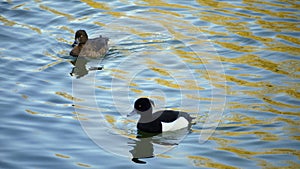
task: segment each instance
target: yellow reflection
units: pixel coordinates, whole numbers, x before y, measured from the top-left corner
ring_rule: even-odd
[[[94,22],[93,23],[102,27],[106,26],[106,24],[101,22],[96,21]]]
[[[233,76],[227,75],[225,75],[226,81],[230,82],[234,82],[238,84],[239,85],[253,87],[262,87],[268,85],[266,84],[270,84],[267,82],[263,82],[265,81],[259,82],[249,82],[245,80],[239,79]]]
[[[300,164],[290,160],[285,160],[285,164],[287,165],[283,166],[275,166],[274,163],[270,162],[267,161],[262,159],[259,159],[255,158],[257,159],[253,159],[258,162],[259,166],[261,166],[265,169],[293,169],[300,168]]]
[[[25,5],[27,3],[24,3],[22,4],[17,5],[11,8],[14,10],[17,9]]]
[[[88,118],[83,117],[87,115],[85,114],[80,113],[76,112],[71,113],[75,115],[74,117],[73,115],[73,119],[82,121],[83,120],[88,120]]]
[[[218,143],[220,146],[225,147],[226,147],[230,144],[236,143],[239,141],[235,140],[232,140],[221,138],[211,136],[210,138],[209,136],[209,140],[212,140]]]
[[[193,9],[193,8],[189,6],[179,5],[180,4],[167,3],[161,0],[142,0],[148,4],[145,6],[156,6],[163,7],[176,8],[189,9]],[[139,3],[139,5],[143,5],[145,4]]]
[[[201,20],[205,21],[219,25],[225,26],[228,30],[233,32],[240,31],[249,31],[247,24],[249,23],[245,22],[235,21],[240,19],[236,17],[231,17],[220,15],[210,13],[202,12],[200,17],[201,19]]]
[[[290,137],[294,140],[300,141],[300,136],[292,136]]]
[[[244,17],[249,18],[262,19],[260,18],[262,17],[253,15],[249,14],[243,13],[236,11],[228,9],[230,10],[228,10],[221,8],[218,10],[221,11],[227,14],[231,14]]]
[[[201,55],[206,55],[208,54],[197,52],[192,51],[190,52],[178,49],[173,49],[173,51],[171,51],[180,57],[183,58],[185,62],[188,62],[196,64],[204,64],[208,62],[204,60],[206,59],[201,59]]]
[[[69,32],[73,34],[75,34],[74,30],[66,26],[60,26],[59,29],[68,31]]]
[[[244,55],[240,57],[236,58],[228,58],[220,56],[221,61],[229,62],[234,63],[241,64],[245,64],[249,65],[263,69],[269,70],[275,73],[289,75],[289,72],[287,72],[283,70],[279,69],[279,64],[265,59],[263,59],[256,55],[250,54],[248,55]],[[257,83],[256,81],[255,83]]]
[[[77,104],[75,105],[73,105],[75,109],[81,109],[95,111],[107,111],[107,109],[96,107],[85,106]]]
[[[151,8],[153,9],[149,9],[149,12],[154,12],[162,14],[166,14],[173,15],[177,17],[182,17],[182,15],[176,12],[165,10],[158,9],[156,8],[157,9]]]
[[[226,2],[223,2],[211,0],[207,1],[209,0],[197,0],[198,3],[202,6],[209,6],[215,8],[237,8],[240,7]]]
[[[204,90],[204,88],[197,85],[197,84],[196,80],[186,80],[183,82],[186,82],[182,85],[182,89],[183,88],[191,90]]]
[[[166,70],[159,68],[151,67],[150,69],[153,71],[158,73],[163,76],[171,76]]]
[[[74,18],[72,15],[61,12],[51,8],[44,5],[40,5],[39,7],[44,10],[48,11],[56,15],[62,16],[67,18],[69,20],[73,20]]]
[[[101,86],[97,86],[95,87],[101,89],[105,90],[109,90],[112,89],[107,87]]]
[[[123,70],[117,69],[112,68],[114,69],[110,69],[113,74],[111,74],[114,78],[121,79],[126,81],[127,79],[125,75],[124,77],[124,74],[128,74],[129,73]]]
[[[215,41],[215,43],[220,45],[224,47],[235,51],[242,52],[254,52],[258,50],[259,48],[255,46],[252,46],[240,45],[236,42],[231,42],[233,43],[227,42]]]
[[[235,167],[224,164],[216,162],[208,158],[207,158],[200,156],[188,156],[189,159],[192,160],[193,164],[198,167],[214,168],[221,169],[238,169]]]
[[[128,72],[123,70],[117,69],[111,68],[113,69],[109,69],[113,72],[118,73],[127,74]]]
[[[28,96],[24,94],[20,95],[23,97],[21,98],[28,99]]]
[[[190,94],[186,94],[185,96],[190,99],[197,100],[210,101],[214,100],[216,99],[210,98],[198,97],[194,95]]]
[[[111,125],[115,132],[121,135],[125,136],[129,138],[135,139],[136,137],[136,135],[135,134],[131,134],[124,130],[122,130],[118,128],[117,128],[116,124],[116,120],[114,116],[110,115],[105,115],[105,118],[107,122]],[[125,120],[121,122],[125,124],[135,122],[131,120]]]
[[[42,113],[32,111],[28,109],[24,110],[28,113],[32,114],[33,115],[41,114]]]
[[[255,21],[258,23],[256,24],[259,24],[264,28],[273,30],[277,32],[288,31],[298,31],[299,33],[300,29],[298,26],[298,23],[289,22],[281,21],[280,22],[278,21],[274,22],[276,21],[268,21],[260,19],[260,20]]]
[[[87,164],[81,163],[78,162],[77,165],[83,167],[90,168],[91,166]]]
[[[105,115],[106,121],[110,123],[110,124],[114,124],[116,121],[113,116],[107,115]]]
[[[145,58],[145,63],[148,65],[152,65],[158,67],[163,67],[163,65],[162,64],[157,62],[154,60],[150,58]]]
[[[143,93],[143,91],[141,90],[132,88],[131,90],[130,88],[131,91],[136,93],[139,94]]]
[[[300,116],[300,113],[296,112],[292,112],[282,111],[277,110],[273,108],[270,107],[265,110],[267,112],[271,112],[276,114],[287,115]]]
[[[156,78],[155,80],[158,84],[172,88],[179,89],[180,89],[180,86],[177,84],[176,84],[169,80],[160,79]]]
[[[83,99],[76,98],[69,94],[65,92],[56,92],[54,93],[65,98],[72,101],[83,101]]]
[[[15,26],[13,25],[18,24],[16,22],[9,20],[1,15],[0,16],[0,20],[3,24],[4,22],[4,25],[11,26]]]
[[[269,15],[274,17],[287,18],[292,18],[297,19],[297,18],[293,12],[289,12],[273,11],[265,9],[263,9],[262,10],[261,5],[256,5],[258,6],[247,6],[243,7],[244,9],[253,11],[264,14]]]
[[[286,8],[286,5],[275,3],[270,2],[261,0],[253,0],[255,1],[249,0],[244,0],[243,3],[246,4],[241,6],[230,4],[231,3],[212,1],[214,0],[209,1],[205,0],[197,0],[198,3],[202,6],[209,6],[209,7],[218,9],[224,11],[224,8],[242,9],[246,10],[255,11],[255,12],[264,14],[269,15],[274,17],[287,18],[292,18],[296,19],[295,12],[277,11],[268,10],[266,9],[266,5],[284,8]],[[233,12],[226,10],[229,11],[225,13],[230,13],[248,17],[249,15],[241,13]],[[298,9],[299,8],[296,4],[291,2],[286,2],[291,4],[291,5],[287,7],[292,8]]]
[[[243,148],[239,148],[230,146],[226,147],[219,147],[218,149],[227,151],[232,152],[244,158],[252,158],[253,156],[260,155],[265,155],[272,154],[270,155],[279,154],[291,154],[298,157],[299,159],[300,155],[300,151],[298,150],[291,149],[285,148],[277,148],[269,149],[266,151],[253,151],[247,150]]]
[[[127,16],[123,13],[121,12],[112,11],[108,11],[110,12],[106,12],[106,13],[118,18],[123,16]]]
[[[37,112],[27,109],[25,111],[30,114],[33,115],[37,115],[45,117],[49,117],[60,118],[64,118],[78,120],[89,120],[86,118],[80,116],[84,116],[82,114],[74,116],[65,116],[57,114],[50,114]],[[75,112],[71,113],[74,114],[74,113]]]
[[[55,156],[62,158],[70,158],[70,156],[60,154],[56,153]]]
[[[129,86],[135,87],[139,85],[133,82],[130,82]]]
[[[286,8],[286,5],[275,3],[270,2],[262,0],[244,0],[242,1],[246,4],[251,4],[251,6],[256,4],[255,3],[258,5],[265,4],[263,5],[268,5],[277,7]]]
[[[270,97],[265,96],[261,98],[264,100],[264,101],[273,105],[276,105],[281,107],[296,108],[300,108],[300,106],[295,105],[287,104],[277,101],[272,100]]]
[[[224,150],[230,152],[232,152],[244,158],[247,157],[245,158],[250,158],[250,157],[255,155],[264,154],[260,152],[256,152],[248,150],[241,148],[240,148],[229,146],[226,147],[221,147],[217,148],[220,150]]]
[[[6,18],[1,15],[0,16],[0,22],[4,23],[4,25],[10,26],[19,25],[19,26],[28,28],[40,34],[43,32],[38,28],[25,24],[18,23],[14,21],[12,21]]]
[[[228,36],[228,33],[224,32],[215,32],[217,31],[208,30],[203,28],[199,28],[200,31],[206,33],[207,33],[211,35],[224,36]]]
[[[239,31],[235,32],[235,33],[246,38],[248,38],[263,42],[264,43],[268,42],[272,42],[274,41],[273,38],[270,38],[258,36],[253,35],[253,34],[252,32],[242,31]]]
[[[42,71],[47,69],[60,63],[64,60],[60,59],[59,61],[56,61],[43,66],[37,69],[37,71]]]
[[[92,0],[81,0],[81,1],[94,8],[105,10],[109,10],[112,8],[110,8],[106,5],[105,4],[100,2],[96,2]]]
[[[237,114],[233,114],[232,117],[228,117],[228,120],[233,122],[237,122],[241,124],[248,124],[246,125],[250,126],[258,124],[264,125],[271,124],[274,122],[262,120],[259,120],[254,117],[252,117],[244,115]],[[238,132],[236,132],[238,136],[239,135]],[[234,133],[235,132],[231,133],[234,134]],[[251,130],[250,132],[252,132]]]
[[[300,126],[300,122],[298,121],[297,121],[290,119],[282,117],[279,117],[275,118],[275,121],[282,121],[290,125],[291,126]]]
[[[159,154],[155,156],[163,158],[169,158],[167,159],[173,158],[171,156],[163,154]]]
[[[300,51],[300,48],[298,47],[296,47],[284,44],[285,43],[277,42],[273,42],[275,43],[270,43],[264,44],[268,46],[268,48],[266,49],[274,51],[283,52],[289,53],[296,56],[299,55]],[[298,31],[300,32],[300,28]]]
[[[285,35],[281,34],[276,35],[277,38],[280,38],[293,43],[300,45],[300,39],[298,38]]]

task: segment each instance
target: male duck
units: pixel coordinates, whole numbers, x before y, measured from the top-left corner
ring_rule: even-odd
[[[128,116],[134,115],[135,114],[139,114],[140,118],[137,124],[137,127],[139,131],[150,133],[161,133],[167,131],[172,131],[181,129],[192,126],[191,125],[192,118],[188,113],[184,112],[170,110],[166,110],[158,111],[152,114],[152,106],[154,106],[154,102],[151,100],[147,98],[140,98],[135,101],[134,105],[134,109]]]
[[[75,34],[75,41],[72,45],[73,48],[71,52],[70,51],[70,55],[75,57],[82,56],[92,58],[96,58],[100,56],[102,56],[106,54],[108,50],[108,43],[109,39],[105,37],[102,37],[101,35],[97,38],[92,39],[88,39],[88,36],[85,30],[78,30]]]

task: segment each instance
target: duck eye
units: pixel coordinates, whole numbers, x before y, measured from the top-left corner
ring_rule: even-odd
[[[138,105],[139,108],[143,106],[139,105]]]

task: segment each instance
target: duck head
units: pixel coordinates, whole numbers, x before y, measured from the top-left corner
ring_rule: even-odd
[[[136,114],[139,114],[140,116],[140,122],[147,122],[152,121],[152,115],[154,103],[153,101],[147,98],[140,98],[136,100],[134,104],[134,109],[126,116],[132,116]]]
[[[88,38],[88,36],[85,30],[78,30],[77,32],[76,30],[75,36],[75,40],[73,44],[72,43],[72,47],[74,47],[78,44],[85,44],[87,42]]]

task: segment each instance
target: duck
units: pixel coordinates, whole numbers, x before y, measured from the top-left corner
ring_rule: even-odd
[[[154,102],[150,99],[146,97],[141,97],[136,100],[134,104],[134,109],[126,116],[132,116],[136,114],[140,115],[137,125],[138,132],[155,133],[161,133],[169,131],[174,131],[179,130],[185,128],[190,128],[192,124],[193,117],[192,117],[186,112],[170,110],[161,110],[154,113],[152,113],[153,111],[153,106],[155,106]]]
[[[88,35],[85,30],[77,30],[75,34],[75,40],[73,44],[72,45],[73,49],[71,50],[70,55],[76,57],[81,56],[91,58],[97,58],[106,54],[108,50],[108,44],[109,38],[100,36],[96,38],[92,39],[90,39],[89,40]]]

